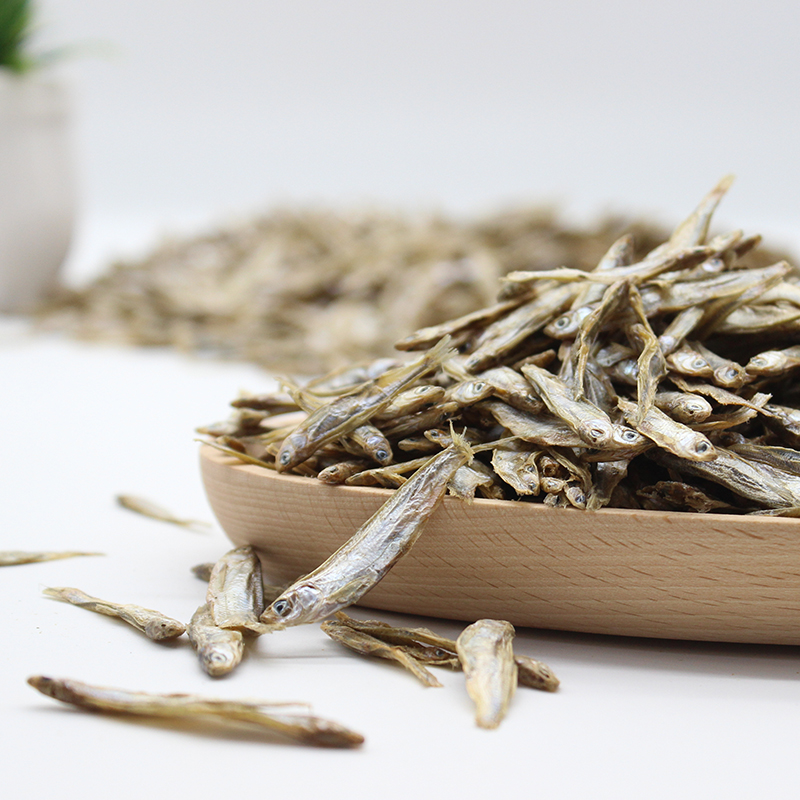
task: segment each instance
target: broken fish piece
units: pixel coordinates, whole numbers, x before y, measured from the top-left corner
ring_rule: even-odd
[[[168,641],[181,636],[187,627],[181,622],[154,610],[133,604],[121,604],[98,599],[74,587],[48,587],[43,590],[44,595],[105,615],[118,618],[141,631],[149,638],[155,641]]]
[[[466,678],[466,689],[476,706],[476,721],[478,726],[489,729],[496,728],[505,716],[517,684],[518,670],[512,648],[514,629],[507,621],[483,619],[465,628],[456,641],[457,652]]]
[[[363,743],[364,737],[336,723],[305,713],[287,712],[287,706],[295,705],[246,700],[222,700],[187,694],[158,694],[95,686],[77,681],[37,675],[28,678],[27,683],[42,693],[59,701],[92,711],[179,720],[201,721],[206,720],[228,725],[238,723],[268,731],[305,744],[330,747],[354,747]]]
[[[434,675],[401,647],[388,644],[363,631],[355,629],[342,622],[333,620],[327,620],[321,624],[321,628],[328,636],[354,651],[363,654],[394,661],[410,672],[427,687],[441,687],[442,685]]]

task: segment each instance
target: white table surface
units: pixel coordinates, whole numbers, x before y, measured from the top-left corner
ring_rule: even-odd
[[[520,689],[505,721],[496,732],[476,728],[461,674],[438,670],[444,689],[426,689],[395,665],[350,654],[312,625],[257,639],[242,665],[226,679],[212,680],[201,671],[185,638],[172,645],[157,645],[120,622],[41,596],[44,586],[73,585],[99,597],[149,606],[186,621],[204,598],[204,585],[189,572],[192,565],[217,558],[229,547],[223,531],[196,532],[141,517],[115,506],[116,493],[138,493],[186,516],[212,519],[200,482],[193,426],[228,416],[227,403],[242,388],[257,391],[269,387],[269,378],[253,367],[202,360],[160,350],[145,351],[82,343],[32,333],[22,320],[5,319],[0,326],[0,399],[6,424],[0,469],[3,503],[0,549],[83,549],[107,555],[3,568],[0,581],[5,618],[0,690],[4,798],[246,797],[253,793],[302,798],[518,796],[522,793],[561,798],[795,798],[799,768],[796,740],[800,695],[800,650],[796,648],[639,640],[532,630],[518,630],[516,649],[547,662],[563,682],[557,694]],[[325,750],[83,713],[38,694],[24,682],[36,673],[131,689],[311,702],[315,711],[364,733],[367,743],[357,751]],[[412,619],[454,637],[461,626],[447,621]],[[410,618],[358,610],[354,613],[405,623]]]

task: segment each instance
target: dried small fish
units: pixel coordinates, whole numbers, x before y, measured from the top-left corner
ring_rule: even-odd
[[[180,526],[190,528],[197,528],[208,529],[212,527],[211,523],[192,519],[185,519],[177,517],[167,510],[156,504],[146,499],[131,495],[117,495],[116,499],[119,505],[127,509],[148,517]]]
[[[221,628],[238,630],[242,632],[260,632],[262,628],[258,618],[265,608],[260,560],[251,546],[243,546],[229,551],[215,563],[209,578],[206,601],[215,625]]]
[[[491,463],[494,470],[500,477],[520,495],[538,495],[540,490],[540,476],[536,461],[539,451],[525,449],[519,444],[515,449],[497,449],[493,451]]]
[[[412,656],[405,652],[402,647],[389,645],[365,632],[357,630],[339,621],[327,620],[321,624],[321,629],[329,636],[355,652],[394,661],[410,672],[427,687],[442,687],[441,682]]]
[[[740,496],[769,508],[776,508],[800,506],[800,477],[767,464],[751,460],[719,446],[716,459],[706,462],[692,461],[679,458],[662,450],[653,450],[648,453],[649,457],[669,468],[679,472],[703,478],[728,488]]]
[[[425,523],[443,498],[448,483],[458,468],[472,459],[472,450],[466,440],[453,432],[453,444],[434,457],[395,492],[379,510],[351,538],[317,569],[299,579],[268,607],[261,617],[261,622],[278,628],[319,621],[354,602],[382,579],[395,562],[407,552],[422,532]]]
[[[329,747],[356,747],[364,742],[363,736],[336,723],[316,717],[310,714],[287,711],[287,704],[256,701],[224,700],[186,694],[158,694],[95,686],[72,680],[59,679],[39,675],[29,677],[27,683],[41,693],[65,703],[93,711],[177,720],[205,721],[228,725],[244,725],[253,729],[259,729],[305,744]]]
[[[596,448],[602,448],[611,444],[612,422],[602,410],[585,400],[576,400],[566,385],[544,369],[530,365],[522,367],[522,372],[531,383],[552,414],[562,420],[586,443]]]
[[[466,677],[466,689],[476,706],[476,723],[484,728],[497,728],[505,715],[516,688],[518,677],[518,668],[514,658],[512,643],[514,628],[509,622],[484,619],[473,623],[460,634],[456,642],[457,651]]]
[[[627,421],[635,427],[638,432],[655,442],[659,446],[685,459],[696,461],[710,461],[716,458],[717,453],[713,445],[706,436],[674,420],[656,407],[651,408],[640,422],[636,423],[637,409],[635,404],[620,398],[618,403]]]
[[[244,654],[244,641],[241,631],[222,629],[215,624],[211,611],[207,604],[202,604],[194,614],[187,629],[190,642],[197,653],[202,667],[211,677],[219,677],[232,671],[241,661]]]
[[[705,510],[710,502],[675,487],[695,484],[695,473],[684,462],[714,464],[715,448],[734,444],[800,448],[799,394],[788,376],[758,359],[775,351],[794,357],[800,350],[800,274],[770,254],[753,252],[761,238],[735,230],[708,238],[710,216],[731,181],[724,178],[665,242],[634,247],[635,237],[617,235],[590,265],[554,261],[541,270],[529,269],[530,256],[516,258],[493,305],[424,322],[400,347],[424,348],[446,334],[453,349],[432,360],[425,372],[410,375],[421,361],[336,371],[301,386],[285,381],[288,399],[304,411],[294,417],[267,412],[288,408],[287,397],[243,402],[227,426],[219,426],[214,443],[268,466],[286,444],[293,451],[283,469],[326,480],[403,490],[423,465],[417,458],[449,445],[445,423],[470,431],[477,450],[485,443],[514,437],[514,445],[493,447],[491,469],[485,456],[454,471],[449,490],[468,500],[476,496],[578,508],[663,506]],[[754,503],[747,481],[760,462],[754,457],[747,469],[726,458],[717,470],[726,488],[724,512],[747,512]],[[488,257],[451,261],[442,274],[448,281],[469,272],[489,287]],[[749,476],[740,490],[733,479],[738,469]],[[794,499],[785,497],[780,508],[795,507]],[[314,318],[327,337],[326,318]],[[314,436],[302,434],[314,417]],[[665,465],[670,453],[683,460]],[[371,448],[362,432],[378,444]],[[750,358],[750,372],[740,365]]]
[[[709,417],[712,411],[712,407],[710,403],[700,396],[688,392],[662,391],[656,394],[655,401],[655,406],[677,421],[687,425],[703,421]]]
[[[12,566],[33,563],[83,556],[89,556],[104,555],[106,554],[96,552],[66,551],[0,551],[0,566]]]
[[[402,648],[420,662],[430,666],[439,666],[461,669],[461,663],[458,656],[456,641],[445,638],[426,628],[410,628],[394,626],[378,620],[362,620],[353,618],[341,611],[335,615],[338,622],[355,630],[364,632],[382,641]],[[560,683],[549,667],[542,662],[523,655],[513,655],[518,668],[518,685],[548,691],[555,691]]]
[[[748,375],[763,377],[782,376],[786,371],[800,367],[800,344],[785,349],[765,351],[751,358],[745,368]]]
[[[181,636],[187,627],[181,622],[154,610],[133,604],[122,604],[106,601],[89,595],[78,589],[70,587],[48,587],[43,590],[44,595],[105,615],[118,618],[141,631],[149,638],[155,641],[169,641]]]
[[[317,409],[288,436],[282,445],[277,458],[279,471],[285,471],[305,460],[326,443],[349,433],[368,421],[373,416],[383,410],[396,395],[419,378],[433,370],[451,354],[449,338],[445,338],[414,362],[391,370],[367,383],[364,387],[338,397]]]

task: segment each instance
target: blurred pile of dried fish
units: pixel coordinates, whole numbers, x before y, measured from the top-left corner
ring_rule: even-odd
[[[800,505],[800,429],[796,376],[800,370],[800,278],[786,260],[765,265],[752,257],[761,237],[735,232],[709,237],[710,217],[732,181],[726,177],[664,243],[641,255],[629,234],[617,239],[592,269],[514,270],[503,279],[499,300],[482,309],[401,338],[398,349],[426,351],[419,358],[400,362],[383,359],[301,385],[285,378],[283,393],[237,398],[233,416],[226,422],[200,429],[214,445],[253,464],[353,485],[401,486],[435,453],[451,444],[451,422],[478,454],[471,463],[462,463],[448,483],[449,492],[470,501],[476,494],[497,499],[537,500],[548,505],[594,509],[607,506],[671,510],[797,514]]]
[[[38,314],[41,324],[85,338],[141,345],[174,346],[306,375],[324,371],[352,361],[387,355],[398,337],[418,327],[431,325],[475,310],[492,301],[498,278],[512,270],[551,269],[564,266],[590,270],[621,232],[634,232],[637,258],[663,239],[663,231],[654,225],[611,217],[585,229],[561,223],[552,211],[520,209],[464,223],[438,216],[377,213],[349,214],[319,211],[280,211],[209,234],[165,243],[141,261],[119,263],[84,289],[64,292]]]

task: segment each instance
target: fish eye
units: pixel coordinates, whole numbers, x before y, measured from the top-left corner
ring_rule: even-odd
[[[287,599],[277,599],[272,605],[272,610],[278,617],[284,617],[291,611],[292,605],[291,601]]]
[[[707,367],[707,363],[704,359],[697,357],[699,358],[694,359],[692,363],[692,367],[696,369],[703,369]]]
[[[384,449],[380,449],[375,452],[375,457],[380,461],[386,460],[389,456],[388,452]]]
[[[700,441],[702,442],[697,443],[696,448],[695,446],[695,451],[699,453],[703,453],[707,452],[710,448],[709,442]]]
[[[284,465],[288,464],[291,459],[291,455],[288,451],[284,451],[280,456],[280,464]]]
[[[568,326],[570,322],[570,317],[567,315],[563,315],[556,320],[554,324],[556,328],[562,329]]]
[[[634,430],[628,429],[623,431],[622,436],[626,441],[634,441],[638,439],[638,435]]]

